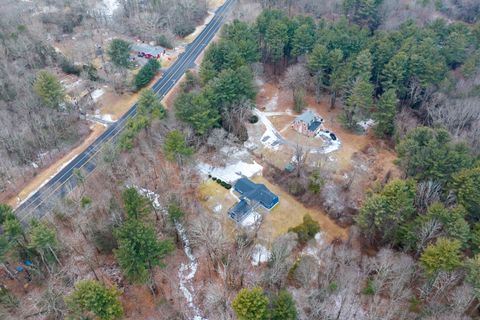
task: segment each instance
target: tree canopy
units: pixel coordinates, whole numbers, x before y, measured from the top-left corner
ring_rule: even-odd
[[[262,289],[258,287],[255,287],[251,289],[242,289],[237,295],[233,301],[232,306],[239,320],[264,320],[268,319],[268,304],[269,302]]]
[[[122,318],[123,314],[123,308],[119,299],[121,294],[119,290],[114,287],[108,288],[99,282],[98,281],[84,280],[75,284],[75,289],[65,300],[72,314],[79,317],[87,317],[92,314],[103,320],[113,320]]]
[[[65,98],[65,93],[63,87],[57,78],[52,74],[47,71],[39,71],[36,79],[34,84],[34,88],[35,92],[41,99],[44,105],[51,108],[58,108]]]
[[[113,39],[111,42],[107,52],[111,60],[116,66],[120,67],[127,68],[131,66],[130,58],[131,44],[125,40],[119,39]]]

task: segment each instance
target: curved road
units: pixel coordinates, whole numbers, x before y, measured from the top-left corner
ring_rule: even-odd
[[[123,130],[126,125],[128,120],[136,115],[137,106],[135,103],[118,121],[110,125],[104,133],[100,136],[84,151],[77,156],[37,191],[24,201],[14,210],[21,222],[25,222],[32,217],[41,218],[55,203],[60,198],[65,196],[76,186],[77,182],[73,172],[76,169],[83,169],[88,174],[95,170],[96,164],[96,157],[104,144],[108,142],[115,142],[118,135]],[[198,36],[186,48],[186,49],[162,76],[152,87],[157,96],[161,99],[173,88],[187,70],[194,66],[195,61],[204,49],[210,42],[223,24],[225,19],[226,14],[236,0],[226,0],[224,4],[216,10],[215,15]]]

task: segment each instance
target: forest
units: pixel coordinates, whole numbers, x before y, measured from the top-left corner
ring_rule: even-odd
[[[480,61],[480,4],[469,0],[409,1],[369,0],[316,1],[264,0],[239,2],[216,40],[207,47],[199,65],[187,72],[173,94],[161,101],[147,85],[159,68],[155,60],[141,68],[133,83],[138,93],[138,115],[129,121],[117,144],[105,144],[97,169],[91,174],[79,169],[74,173],[79,185],[68,197],[59,200],[44,219],[20,222],[11,206],[0,204],[0,319],[220,319],[259,320],[320,319],[477,319],[480,315]],[[369,150],[354,149],[350,175],[340,170],[340,163],[327,164],[327,155],[318,161],[296,142],[289,157],[296,164],[292,171],[274,167],[270,158],[278,155],[246,153],[264,166],[264,179],[298,202],[290,212],[300,223],[273,237],[268,245],[260,241],[261,225],[246,229],[227,222],[204,204],[210,199],[202,193],[209,180],[197,167],[206,161],[229,162],[230,152],[220,161],[223,147],[243,149],[255,136],[255,128],[262,124],[259,100],[269,84],[282,92],[291,113],[296,115],[323,103],[344,133],[369,139]],[[64,91],[48,68],[62,60],[40,35],[24,26],[10,23],[0,18],[3,48],[0,103],[2,127],[0,155],[4,182],[21,173],[21,166],[33,161],[37,152],[70,144],[81,137],[85,119],[64,101]],[[122,31],[153,38],[161,31],[167,39],[190,34],[195,27],[184,21],[199,21],[205,12],[203,1],[119,1],[122,14],[105,23]],[[372,148],[395,155],[389,169],[372,175],[356,167],[374,165],[373,161],[360,162]],[[311,214],[300,215],[304,206],[320,211],[346,231],[347,237],[320,238],[329,231]],[[115,69],[129,58],[113,61],[127,51],[118,41],[108,49]],[[269,258],[254,264],[259,244],[268,246]],[[225,199],[232,185],[219,179],[215,187]],[[28,57],[17,53],[31,47]],[[370,131],[361,125],[371,120]],[[19,129],[18,122],[30,124]],[[279,213],[276,208],[265,215]],[[270,223],[266,216],[260,224]]]

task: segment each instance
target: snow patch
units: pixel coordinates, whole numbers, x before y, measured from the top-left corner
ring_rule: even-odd
[[[91,96],[94,102],[97,102],[102,95],[104,94],[104,90],[102,89],[98,89],[94,90],[91,94]]]
[[[104,14],[107,16],[112,16],[117,9],[119,8],[119,4],[118,0],[103,0],[103,1],[97,4],[97,9],[98,9]]]
[[[265,105],[265,110],[268,111],[272,111],[277,109],[278,101],[278,94],[277,92]]]
[[[252,260],[251,262],[253,266],[257,266],[261,263],[265,263],[266,262],[270,259],[271,253],[265,246],[258,244],[256,244],[253,249],[252,256],[251,255]]]
[[[317,150],[312,153],[319,153],[326,154],[330,153],[339,149],[341,145],[341,143],[338,136],[336,136],[338,140],[332,140],[331,135],[329,134],[333,132],[319,131],[316,136],[317,137],[322,137],[327,144],[318,150]]]
[[[261,217],[261,216],[258,212],[254,211],[250,213],[241,223],[241,225],[244,227],[249,227],[253,226],[258,222],[260,221]]]
[[[357,124],[361,127],[362,127],[364,131],[366,131],[371,127],[375,125],[375,121],[373,119],[369,119],[367,120],[358,122]]]
[[[209,174],[214,177],[219,178],[225,182],[232,183],[242,177],[242,176],[251,177],[261,172],[263,168],[261,165],[254,161],[253,163],[249,163],[242,161],[238,161],[235,163],[231,164],[224,167],[214,167],[208,164],[204,163],[199,163],[197,167],[198,167],[199,171],[207,175]]]

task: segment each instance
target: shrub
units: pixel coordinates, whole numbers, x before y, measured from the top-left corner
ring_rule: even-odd
[[[320,232],[320,227],[318,223],[312,219],[310,215],[306,214],[303,218],[303,223],[293,228],[291,228],[287,231],[297,233],[299,240],[300,243],[306,243],[306,242],[314,237],[316,233]]]
[[[150,59],[140,70],[136,76],[135,79],[135,84],[138,90],[139,89],[144,87],[154,78],[155,74],[159,71],[160,66],[159,62],[155,59]]]
[[[250,122],[248,123],[254,124],[258,122],[258,120],[259,120],[257,115],[254,115],[250,116],[248,120]]]
[[[74,64],[70,61],[66,59],[64,59],[61,64],[61,70],[67,74],[73,74],[79,76],[82,70],[82,68]]]
[[[235,298],[232,303],[232,306],[239,320],[252,320],[250,319],[264,320],[268,319],[268,304],[269,302],[262,289],[257,287],[250,289],[242,289]]]
[[[168,49],[173,49],[174,45],[173,47],[172,41],[165,35],[163,34],[159,36],[156,41],[158,45]]]
[[[174,34],[180,37],[184,37],[194,32],[195,30],[195,26],[193,22],[191,21],[189,21],[187,22],[175,25],[173,30]]]

